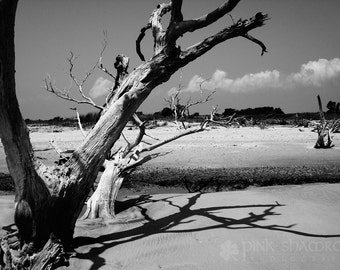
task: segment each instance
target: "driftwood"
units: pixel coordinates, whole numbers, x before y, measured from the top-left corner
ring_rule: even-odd
[[[323,148],[330,148],[334,147],[333,139],[333,135],[331,134],[338,132],[340,128],[340,119],[339,119],[328,121],[326,119],[323,111],[321,99],[319,95],[317,97],[318,101],[320,120],[320,122],[316,124],[316,129],[318,136],[316,143],[314,147],[318,149]]]

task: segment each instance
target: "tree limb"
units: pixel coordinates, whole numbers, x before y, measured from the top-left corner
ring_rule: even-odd
[[[145,146],[139,145],[139,148],[134,151],[130,156],[128,161],[122,171],[123,172],[133,169],[145,163],[153,158],[158,156],[157,154],[153,155],[148,155],[144,157],[139,157],[142,153],[151,151],[166,144],[188,135],[201,132],[206,130],[207,126],[209,123],[213,123],[218,124],[222,126],[226,126],[232,121],[235,114],[229,118],[229,120],[223,124],[223,122],[218,122],[213,119],[214,115],[216,111],[214,107],[214,109],[209,120],[207,119],[201,123],[201,124],[198,128],[187,130],[167,139],[163,140],[151,145]]]
[[[226,127],[233,121],[235,116],[236,116],[236,113],[235,113],[232,115],[224,119],[224,121],[216,121],[215,119],[215,115],[217,110],[216,106],[215,108],[214,106],[210,116],[210,119],[207,120],[206,119],[207,123],[211,123],[216,124],[221,126]]]
[[[104,107],[102,106],[97,105],[91,98],[83,96],[84,97],[86,97],[83,100],[77,99],[73,97],[70,96],[70,88],[67,90],[62,90],[57,87],[53,81],[53,84],[51,80],[50,80],[50,76],[48,76],[49,78],[44,80],[45,86],[44,84],[44,89],[49,92],[52,93],[62,99],[74,102],[78,104],[88,104],[95,107],[96,108],[102,110],[104,110]],[[82,92],[82,87],[81,90]]]
[[[176,135],[172,137],[161,141],[151,145],[143,147],[140,144],[140,148],[135,150],[133,154],[130,157],[129,163],[124,167],[123,171],[126,171],[132,169],[141,165],[145,163],[153,158],[159,156],[157,155],[148,155],[144,157],[139,158],[140,154],[151,151],[166,144],[185,136],[196,133],[201,132],[206,130],[206,125],[200,125],[200,127],[195,129],[187,130]]]
[[[147,25],[142,28],[138,37],[136,41],[136,51],[138,55],[142,61],[145,61],[145,58],[141,51],[140,45],[142,40],[143,40],[146,31],[151,28],[151,23],[148,23]]]
[[[183,0],[173,0],[171,1],[172,5],[171,10],[171,14],[170,25],[174,23],[182,22],[183,20],[183,16],[181,11],[182,5]]]
[[[84,95],[82,87],[86,81],[93,72],[97,66],[99,61],[99,58],[97,61],[90,69],[88,72],[86,72],[84,77],[80,83],[78,81],[73,73],[74,63],[77,58],[73,53],[71,50],[70,55],[69,59],[68,57],[67,59],[69,63],[70,66],[69,71],[69,75],[78,88],[80,93],[85,99],[90,99]]]
[[[86,134],[83,128],[80,117],[79,113],[77,109],[78,108],[70,108],[70,109],[75,111],[76,113],[76,115],[78,123],[79,128],[84,138],[86,137]]]
[[[149,19],[149,23],[144,27],[141,30],[141,32],[136,41],[136,49],[137,53],[142,61],[146,60],[141,52],[140,47],[141,40],[144,38],[146,30],[150,29],[151,27],[154,40],[154,55],[158,54],[163,48],[164,48],[166,40],[165,42],[166,31],[164,31],[161,21],[162,16],[163,16],[170,11],[171,11],[172,3],[168,3],[158,4],[156,9],[154,9]]]
[[[87,73],[86,71],[84,78],[80,81],[78,81],[73,72],[74,68],[74,64],[77,58],[71,50],[70,57],[66,58],[69,64],[69,75],[72,82],[69,87],[62,90],[57,87],[55,81],[53,83],[50,76],[44,79],[44,87],[46,91],[50,92],[63,99],[74,102],[78,104],[88,104],[102,111],[105,107],[97,105],[89,96],[84,94],[83,87],[85,83],[88,79],[93,73],[96,68],[100,69],[111,77],[115,79],[117,78],[111,74],[102,64],[102,56],[107,46],[107,41],[106,39],[107,35],[104,31],[104,39],[102,49],[99,57],[94,65],[90,69]],[[82,100],[71,97],[70,93],[72,88],[73,82],[77,87],[79,92],[83,99]]]
[[[101,70],[106,74],[108,75],[115,80],[115,76],[105,67],[103,66],[102,61],[102,57],[105,50],[107,46],[107,33],[108,32],[104,31],[104,39],[102,43],[103,47],[102,48],[102,52],[101,50],[99,58],[97,62],[97,67]]]
[[[141,142],[145,134],[145,123],[147,122],[142,122],[137,115],[138,114],[134,114],[132,120],[133,118],[133,122],[138,126],[139,130],[139,132],[135,140],[132,144],[128,143],[128,145],[124,150],[123,157],[124,157],[134,148]]]
[[[149,146],[144,147],[139,150],[139,153],[142,153],[147,151],[151,151],[157,148],[173,141],[185,136],[195,133],[201,132],[205,130],[205,129],[206,128],[201,125],[199,128],[187,130],[176,135],[172,137],[165,140],[161,141]]]
[[[77,57],[72,53],[74,52],[70,52],[71,56],[67,59],[69,63],[70,67],[69,68],[69,75],[72,80],[72,81],[78,88],[78,90],[83,99],[81,100],[70,96],[70,92],[72,88],[72,82],[68,89],[61,90],[56,86],[55,82],[52,82],[51,78],[48,74],[48,78],[45,78],[44,81],[45,84],[44,87],[46,91],[50,92],[63,99],[74,102],[80,104],[88,104],[102,110],[105,108],[103,107],[98,105],[89,97],[84,94],[83,90],[83,86],[86,81],[93,72],[99,62],[99,58],[96,63],[85,75],[81,82],[78,82],[78,81],[73,73],[74,63]]]
[[[178,37],[186,33],[187,32],[192,32],[199,29],[203,28],[215,22],[226,14],[233,10],[240,0],[230,0],[225,3],[216,9],[211,12],[196,19],[188,20],[183,21],[176,24],[176,29],[172,34]],[[182,2],[180,1],[174,1],[177,2]]]
[[[61,157],[63,156],[63,152],[64,152],[56,142],[55,138],[51,139],[50,138],[49,142],[54,149],[59,155]]]
[[[167,13],[171,11],[171,2],[169,3],[158,4],[157,7],[152,13],[149,20],[149,22],[150,24],[151,22],[153,35],[156,41],[160,36],[163,31],[164,33],[163,27],[161,23],[161,18]]]
[[[266,47],[263,42],[253,37],[247,33],[243,35],[241,35],[245,38],[259,45],[262,49],[261,56],[265,53],[268,52]]]
[[[117,90],[120,86],[125,77],[127,77],[130,60],[129,57],[126,56],[122,54],[118,54],[115,60],[114,66],[116,70],[116,72],[115,81],[111,91],[108,95],[107,94],[105,108],[113,99],[117,99],[118,97],[119,96],[115,97],[117,93]]]
[[[226,28],[214,35],[209,37],[198,43],[192,46],[181,52],[180,58],[184,60],[183,66],[184,65],[194,60],[210,50],[216,45],[229,39],[241,36],[245,37],[249,31],[259,27],[263,26],[265,21],[268,20],[268,14],[261,14],[261,16],[256,15],[248,20],[240,20],[235,24],[231,26]],[[254,38],[253,38],[255,43],[260,44],[260,41]]]

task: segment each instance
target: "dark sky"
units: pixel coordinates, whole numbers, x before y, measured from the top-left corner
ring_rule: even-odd
[[[199,84],[202,80],[207,80],[203,87],[208,90],[216,90],[214,101],[192,110],[206,113],[216,104],[222,112],[226,107],[239,108],[267,106],[281,107],[285,112],[317,111],[316,95],[320,94],[325,104],[330,100],[340,101],[340,15],[340,1],[336,0],[317,1],[313,0],[243,0],[231,13],[234,19],[251,17],[260,11],[269,13],[270,19],[264,27],[256,29],[250,33],[265,43],[269,52],[262,57],[260,47],[248,40],[239,38],[220,44],[210,52],[178,72],[166,83],[156,88],[140,109],[145,112],[155,112],[166,106],[165,99],[173,87],[178,87],[181,75],[182,79],[183,102],[190,96],[194,99],[200,97]],[[114,57],[121,52],[131,58],[130,69],[142,64],[135,51],[135,42],[140,30],[148,21],[150,14],[160,0],[126,0],[122,1],[110,0],[67,0],[31,0],[19,2],[16,24],[16,45],[17,93],[24,118],[39,119],[47,119],[56,116],[73,116],[73,112],[68,109],[76,105],[62,100],[43,90],[43,80],[49,73],[60,88],[68,87],[70,83],[66,58],[72,50],[78,57],[75,67],[75,74],[81,79],[85,73],[97,60],[101,49],[103,38],[103,30],[107,32],[108,46],[104,54],[103,63],[113,70]],[[183,14],[185,19],[194,18],[204,14],[221,5],[225,1],[211,0],[183,0]],[[97,70],[85,85],[84,91],[101,104],[105,98],[99,94],[105,93],[110,78]],[[231,24],[231,18],[227,15],[217,23],[207,29],[187,35],[178,42],[183,48],[193,44]],[[148,59],[152,56],[152,39],[149,33],[142,42],[142,50]],[[78,106],[81,112],[94,111],[89,105]]]

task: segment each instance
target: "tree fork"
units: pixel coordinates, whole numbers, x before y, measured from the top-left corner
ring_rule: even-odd
[[[154,38],[154,56],[148,61],[143,63],[123,79],[105,112],[77,150],[72,155],[68,162],[63,165],[50,169],[41,164],[35,159],[26,126],[20,112],[15,92],[15,85],[14,24],[17,0],[0,0],[0,135],[6,153],[8,168],[15,182],[16,198],[17,202],[26,201],[31,211],[33,219],[33,241],[38,249],[44,248],[37,254],[29,267],[33,269],[51,269],[61,262],[60,258],[64,257],[62,245],[69,244],[72,240],[75,223],[101,166],[110,150],[119,137],[126,124],[141,104],[155,87],[165,82],[179,69],[207,52],[219,43],[238,36],[242,36],[261,46],[264,52],[263,44],[254,38],[246,35],[250,30],[262,26],[268,15],[257,16],[230,26],[194,45],[182,51],[176,44],[177,39],[188,32],[192,32],[210,25],[229,12],[238,4],[239,0],[230,0],[215,10],[197,19],[184,21],[181,11],[182,0],[174,0],[166,4],[159,5],[153,12],[149,22]],[[164,30],[161,24],[161,17],[171,10],[169,26]]]

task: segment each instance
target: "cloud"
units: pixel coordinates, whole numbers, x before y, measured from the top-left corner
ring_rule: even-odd
[[[303,85],[308,85],[320,87],[322,84],[334,79],[340,79],[340,58],[335,58],[331,60],[324,59],[320,59],[317,61],[311,61],[306,64],[302,65],[299,73],[292,74],[286,79],[291,83],[295,84],[299,83]]]
[[[95,82],[92,88],[90,89],[89,93],[92,98],[96,98],[107,94],[108,93],[108,89],[111,87],[113,82],[109,80],[102,77],[99,77]]]
[[[252,91],[263,88],[274,87],[278,87],[280,79],[280,74],[277,70],[269,71],[265,71],[253,74],[247,74],[240,78],[233,79],[229,78],[226,72],[220,70],[216,70],[210,79],[206,80],[196,74],[189,82],[187,87],[182,91],[189,91],[191,92],[200,91],[201,87],[208,90],[221,89],[231,93],[238,92],[245,92]]]
[[[300,86],[311,86],[320,87],[324,84],[334,80],[340,82],[340,58],[335,58],[331,60],[323,59],[312,61],[302,65],[299,72],[291,74],[287,76],[282,75],[279,71],[275,70],[269,71],[264,71],[252,74],[247,74],[242,77],[234,79],[228,77],[228,74],[224,71],[220,70],[216,70],[210,79],[206,80],[198,75],[194,75],[189,82],[186,88],[181,91],[193,92],[200,91],[201,87],[208,90],[220,90],[232,93],[239,92],[246,92],[255,91],[260,89],[287,88],[296,88]]]

